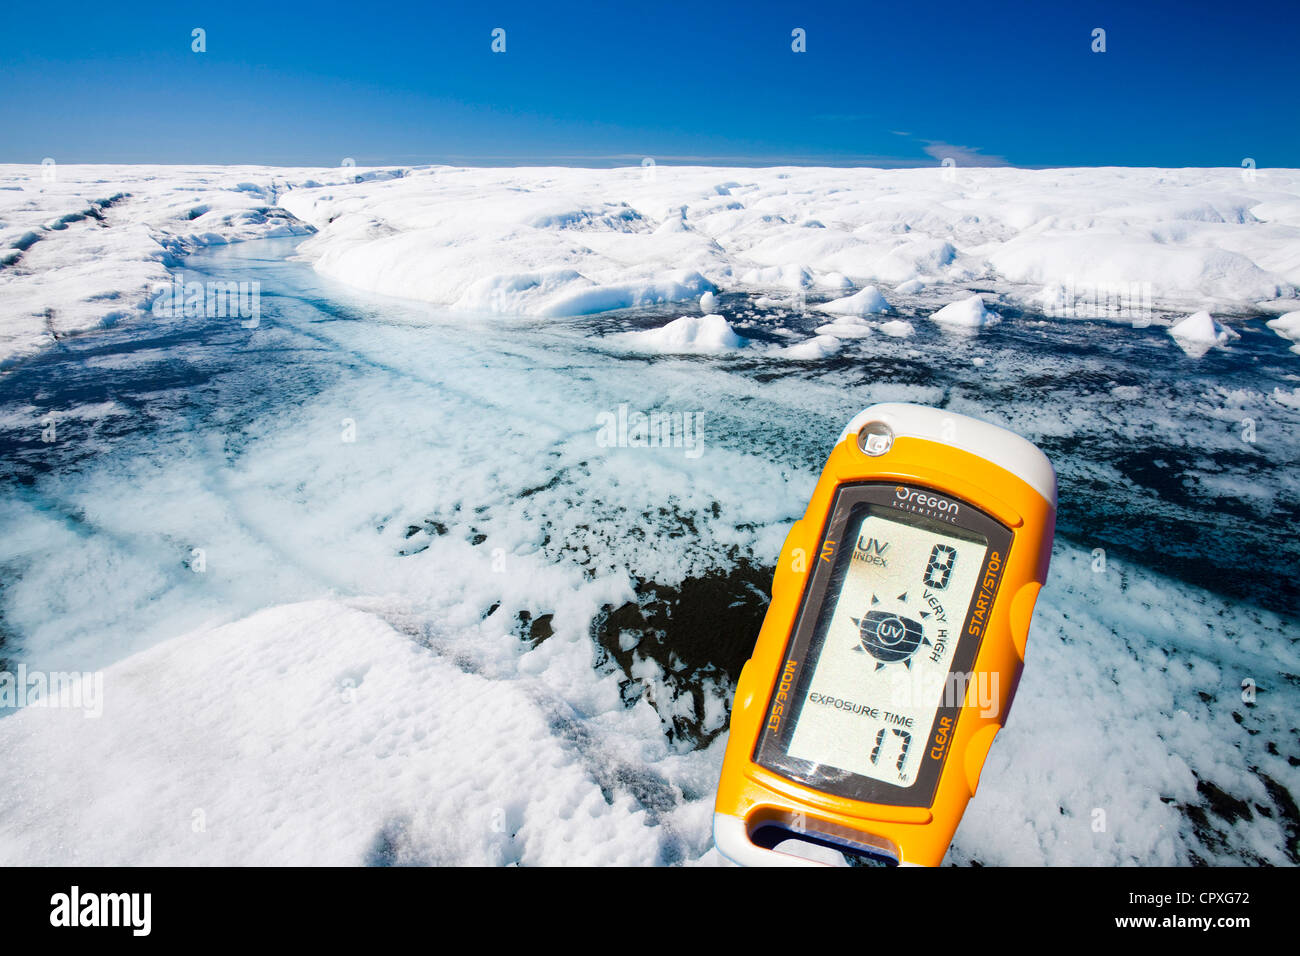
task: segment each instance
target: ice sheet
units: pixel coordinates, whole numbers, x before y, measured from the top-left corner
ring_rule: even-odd
[[[1067,288],[1072,301],[1096,303],[1115,290],[1136,289],[1157,308],[1191,310],[1294,301],[1300,281],[1300,174],[1290,170],[1197,170],[1089,169],[1051,170],[970,169],[946,178],[943,171],[805,168],[739,169],[661,166],[603,170],[568,169],[176,167],[0,166],[0,364],[37,351],[60,337],[139,316],[179,255],[211,243],[316,232],[300,252],[319,272],[365,290],[476,312],[557,317],[684,301],[714,290],[794,291],[861,315],[870,286],[882,284],[908,296],[927,290],[949,303],[973,283],[984,283],[1012,303],[1028,304]]]
[[[1257,584],[1269,527],[1297,515],[1298,372],[1284,342],[1240,311],[1214,312],[1242,337],[1192,362],[1163,328],[1021,317],[1012,304],[1037,302],[1044,274],[1010,285],[988,263],[1021,232],[1122,232],[1141,248],[1256,247],[1259,261],[1281,262],[1292,173],[1265,171],[1250,185],[1229,172],[963,170],[955,185],[923,171],[659,169],[652,181],[635,171],[413,170],[408,177],[327,182],[321,171],[98,171],[66,195],[2,192],[10,247],[3,326],[28,349],[1,380],[5,483],[0,509],[6,665],[102,672],[106,715],[30,707],[0,718],[10,782],[0,800],[0,859],[7,863],[284,862],[716,862],[708,825],[737,657],[746,653],[773,561],[842,422],[872,400],[937,403],[1009,425],[1047,448],[1063,476],[1062,534],[1035,621],[1024,682],[949,858],[986,863],[1294,862],[1295,597]],[[49,345],[52,328],[83,329],[77,308],[108,289],[127,302],[168,270],[263,282],[263,324],[131,321]],[[180,257],[187,249],[307,224],[320,231],[299,251],[312,269],[260,253]],[[897,320],[821,315],[816,304],[911,271],[926,279],[889,290]],[[1006,317],[977,336],[952,335],[928,320],[977,286]],[[690,343],[736,335],[750,344],[700,352],[628,347],[621,334],[662,331],[686,311]],[[600,421],[651,413],[702,442],[645,448]],[[1176,295],[1212,299],[1254,272],[1177,272]],[[63,229],[45,228],[54,209],[124,188],[131,196]],[[632,302],[639,311],[570,322],[554,304]],[[453,313],[351,292],[340,283],[471,308]],[[693,615],[701,606],[734,615],[721,632]],[[54,284],[59,268],[82,269],[97,285]],[[1243,579],[1216,583],[1221,554]],[[1291,563],[1295,541],[1279,537],[1273,553]],[[688,304],[707,292],[709,323]]]

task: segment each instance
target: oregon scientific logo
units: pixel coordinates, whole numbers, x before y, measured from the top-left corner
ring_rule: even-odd
[[[955,517],[959,512],[959,503],[946,498],[929,494],[919,489],[908,489],[900,485],[895,488],[895,496],[899,506],[910,506],[914,509],[918,508],[948,516]]]

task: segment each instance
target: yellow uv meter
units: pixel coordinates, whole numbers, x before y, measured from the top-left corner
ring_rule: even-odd
[[[787,535],[773,580],[772,599],[754,649],[738,680],[714,817],[715,845],[726,858],[744,865],[805,865],[814,861],[785,851],[791,839],[902,864],[939,865],[976,788],[987,753],[1006,717],[1022,670],[1032,611],[1049,566],[1057,506],[1056,472],[1038,447],[1008,430],[953,412],[911,404],[879,404],[866,408],[847,425],[825,465],[806,512]]]

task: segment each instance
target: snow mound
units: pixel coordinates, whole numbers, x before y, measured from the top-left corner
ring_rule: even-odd
[[[1169,333],[1188,355],[1198,357],[1215,347],[1226,347],[1229,342],[1240,337],[1238,333],[1216,321],[1208,311],[1200,311],[1184,318],[1173,324],[1169,329]]]
[[[903,320],[892,320],[881,324],[878,328],[880,332],[888,336],[899,338],[906,338],[912,336],[915,331],[914,327],[910,322]]]
[[[999,323],[1000,317],[986,309],[981,295],[973,295],[967,298],[944,306],[930,316],[932,321],[946,326],[977,329]]]
[[[1268,321],[1266,325],[1278,335],[1295,343],[1300,343],[1300,311],[1285,314]]]
[[[577,286],[543,298],[535,304],[525,302],[517,310],[524,314],[533,314],[544,317],[584,315],[689,300],[711,286],[698,272],[675,271],[639,281],[600,285],[591,283],[583,276],[571,283]]]
[[[873,324],[855,316],[844,316],[830,323],[824,324],[815,329],[816,334],[832,336],[839,338],[863,338],[872,334]]]
[[[640,351],[664,353],[715,353],[743,348],[749,341],[738,335],[724,317],[718,313],[701,316],[682,316],[661,327],[639,331],[620,333],[610,338],[627,344]]]
[[[861,316],[885,312],[890,309],[890,305],[875,286],[868,286],[853,295],[833,300],[816,306],[818,310],[834,314]]]
[[[835,354],[841,349],[842,343],[837,337],[825,334],[818,334],[813,338],[790,346],[777,348],[770,354],[782,358],[800,361],[813,361],[823,359]]]
[[[957,259],[957,249],[946,239],[929,239],[919,238],[893,249],[873,265],[872,271],[874,275],[887,282],[900,283],[918,278],[923,275],[935,275]]]

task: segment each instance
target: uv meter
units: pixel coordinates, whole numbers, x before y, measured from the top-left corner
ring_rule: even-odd
[[[975,790],[989,749],[1005,721],[1021,674],[1034,604],[1048,573],[1057,505],[1056,473],[1041,449],[1006,429],[953,412],[911,404],[878,404],[861,411],[844,429],[822,472],[806,512],[787,535],[773,579],[772,600],[750,658],[738,680],[714,817],[714,842],[724,857],[743,865],[806,865],[814,861],[783,851],[791,839],[908,865],[939,865]]]

